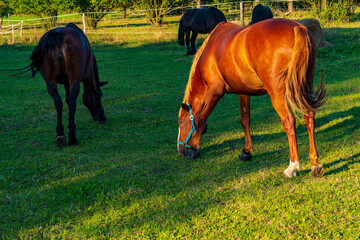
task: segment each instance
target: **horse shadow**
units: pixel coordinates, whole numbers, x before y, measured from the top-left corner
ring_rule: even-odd
[[[318,128],[322,129],[317,132],[324,136],[327,141],[333,141],[353,133],[354,129],[360,129],[360,123],[359,119],[360,115],[360,107],[354,107],[347,110],[339,112],[335,112],[320,118],[316,120],[317,129]],[[339,122],[331,126],[326,128],[326,125],[338,120]]]

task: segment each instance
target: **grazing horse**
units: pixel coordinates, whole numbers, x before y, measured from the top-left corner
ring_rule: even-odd
[[[179,113],[179,129],[177,149],[179,154],[194,158],[199,156],[200,143],[203,129],[209,116],[220,99],[227,93],[233,93],[238,94],[240,105],[241,121],[245,134],[245,147],[238,158],[243,161],[251,160],[252,144],[250,134],[250,96],[256,96],[268,93],[274,108],[280,117],[284,129],[287,135],[290,149],[290,164],[283,174],[287,177],[294,177],[300,166],[296,138],[295,119],[290,109],[296,110],[303,113],[309,135],[311,168],[314,177],[321,177],[325,171],[323,167],[318,161],[318,155],[315,145],[314,135],[315,119],[315,112],[325,101],[325,90],[322,79],[317,91],[314,91],[313,85],[315,68],[316,50],[311,34],[304,26],[292,20],[280,19],[270,19],[245,27],[241,27],[232,23],[220,23],[207,38],[195,56],[182,104]]]
[[[252,13],[252,19],[250,23],[250,25],[258,22],[264,20],[268,19],[273,18],[273,14],[270,8],[261,4],[259,4],[255,6]]]
[[[196,52],[195,46],[195,42],[196,38],[199,33],[204,34],[210,33],[220,22],[225,22],[227,21],[224,15],[221,11],[213,7],[208,8],[196,9],[191,9],[185,12],[181,19],[179,24],[178,37],[178,41],[179,45],[184,46],[184,35],[186,34],[187,55],[194,55]],[[191,51],[189,46],[190,38],[190,32],[192,32],[191,37]]]
[[[66,139],[62,122],[62,115],[63,103],[57,89],[57,84],[64,84],[66,95],[66,101],[68,105],[69,113],[69,124],[68,129],[69,145],[78,145],[75,132],[76,127],[75,122],[76,100],[79,94],[80,88],[80,82],[83,82],[84,90],[82,98],[84,104],[90,112],[94,120],[103,123],[107,122],[100,99],[102,95],[100,88],[108,82],[100,82],[97,64],[94,54],[87,38],[83,32],[74,23],[70,23],[65,27],[61,27],[53,29],[45,33],[41,38],[38,44],[33,51],[30,58],[31,62],[29,66],[25,67],[25,72],[31,70],[33,78],[39,70],[46,84],[49,95],[53,98],[55,107],[57,111],[56,143],[58,147],[63,147],[66,143]]]

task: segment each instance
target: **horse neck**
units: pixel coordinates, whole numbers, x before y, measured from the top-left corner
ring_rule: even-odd
[[[184,99],[184,103],[188,102],[192,107],[193,109],[194,114],[200,112],[204,104],[205,96],[207,88],[205,82],[201,76],[197,65],[196,68],[190,75],[189,80]]]

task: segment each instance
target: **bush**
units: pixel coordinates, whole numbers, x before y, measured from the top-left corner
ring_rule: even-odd
[[[324,21],[349,21],[351,17],[353,17],[355,13],[354,0],[331,0],[325,1],[326,5],[325,5],[323,0],[318,0],[312,1],[308,0],[308,2],[311,6],[311,11],[314,16],[315,17]]]

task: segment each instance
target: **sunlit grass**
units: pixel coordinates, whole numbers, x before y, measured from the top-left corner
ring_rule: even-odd
[[[9,77],[2,73],[0,80],[0,134],[1,142],[0,181],[0,234],[3,239],[187,239],[356,239],[360,237],[359,211],[360,141],[360,98],[358,62],[360,54],[359,29],[349,28],[325,29],[325,38],[336,47],[318,50],[316,84],[320,79],[322,70],[326,70],[324,82],[328,90],[328,103],[317,114],[316,142],[321,162],[327,170],[322,179],[313,179],[310,170],[308,135],[303,120],[297,120],[297,133],[301,166],[297,178],[283,179],[283,172],[288,165],[289,157],[288,142],[278,116],[272,107],[268,96],[252,97],[251,108],[253,161],[244,163],[237,159],[244,144],[244,135],[240,123],[238,99],[236,95],[227,95],[218,104],[208,121],[209,130],[202,140],[201,158],[195,161],[182,157],[176,154],[177,117],[193,58],[185,56],[185,48],[178,45],[175,38],[156,40],[144,36],[115,43],[101,41],[102,36],[88,33],[99,65],[101,81],[110,81],[103,89],[103,105],[109,121],[107,125],[96,125],[79,97],[76,115],[77,132],[80,145],[58,149],[54,144],[56,115],[52,99],[48,95],[42,78],[38,75],[34,79]],[[0,69],[19,68],[27,65],[34,44],[0,45]],[[64,104],[64,126],[67,126],[67,108]],[[60,86],[60,94],[64,97],[64,91]],[[174,22],[169,28],[177,28]]]

